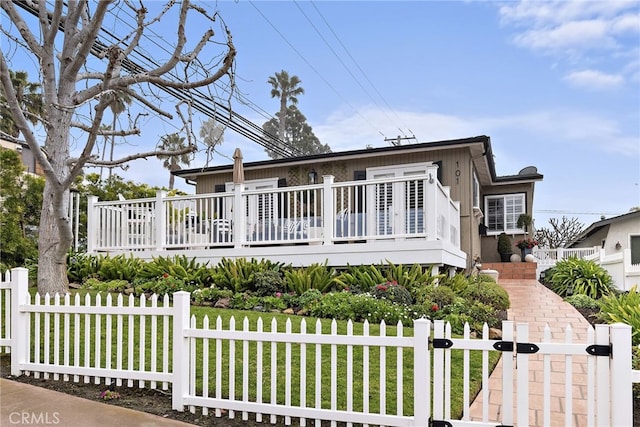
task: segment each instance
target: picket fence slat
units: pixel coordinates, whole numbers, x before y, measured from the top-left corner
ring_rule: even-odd
[[[484,325],[481,339],[472,338],[467,324],[461,337],[452,337],[450,323],[415,320],[413,336],[404,336],[402,321],[394,325],[396,333],[387,333],[387,325],[381,321],[378,333],[371,334],[369,322],[364,322],[361,333],[354,334],[354,323],[348,321],[345,333],[338,333],[337,322],[332,320],[328,333],[317,318],[314,332],[307,333],[306,319],[300,322],[299,332],[295,332],[290,318],[281,326],[273,317],[267,333],[260,317],[253,331],[246,316],[239,328],[234,317],[225,328],[219,315],[213,328],[207,316],[199,323],[189,312],[190,294],[181,291],[174,294],[173,306],[167,294],[158,302],[159,296],[116,296],[115,305],[111,294],[92,296],[28,295],[26,269],[15,269],[0,282],[0,306],[6,311],[0,318],[0,350],[12,353],[11,370],[13,375],[27,374],[39,377],[121,386],[156,387],[160,382],[165,390],[172,384],[172,406],[178,410],[202,411],[203,416],[213,415],[234,418],[239,410],[244,421],[253,414],[259,423],[266,414],[272,423],[281,415],[289,426],[295,417],[302,427],[310,421],[320,427],[323,422],[370,425],[406,426],[427,425],[430,419],[446,421],[455,426],[522,425],[533,424],[529,398],[530,360],[542,360],[543,387],[541,424],[548,425],[557,422],[550,403],[556,401],[553,374],[564,383],[561,404],[565,424],[575,424],[576,399],[584,397],[573,382],[577,374],[586,375],[587,426],[621,425],[630,421],[631,383],[640,381],[640,372],[631,370],[630,356],[631,329],[625,325],[600,325],[587,331],[586,343],[574,340],[571,325],[564,328],[564,342],[552,342],[550,327],[546,325],[535,357],[519,350],[515,343],[528,342],[528,324],[518,324],[515,333],[513,321],[502,322],[502,340],[489,339],[488,325]],[[489,386],[489,355],[497,341],[512,342],[516,351],[503,353],[501,410],[496,421],[489,410],[490,393]],[[482,421],[470,419],[470,354],[480,352],[482,376]],[[462,420],[451,420],[453,356],[459,350],[462,363],[454,375],[462,375]],[[448,338],[453,344],[452,349],[433,348],[433,364],[424,363],[432,357],[428,344],[432,325],[434,338]],[[614,348],[610,358],[588,355],[585,348],[591,344]],[[406,415],[405,387],[413,386],[413,414]],[[413,385],[404,383],[404,369],[413,369]],[[573,366],[586,359],[586,372]],[[413,362],[406,366],[409,354],[413,353]],[[356,351],[363,365],[355,364]],[[611,387],[616,384],[615,400]]]

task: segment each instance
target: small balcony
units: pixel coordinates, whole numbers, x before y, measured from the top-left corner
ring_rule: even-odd
[[[345,182],[334,182],[334,176],[325,176],[322,184],[292,187],[246,190],[243,185],[237,185],[229,192],[171,197],[160,191],[155,198],[134,200],[98,201],[96,197],[90,198],[88,208],[88,253],[132,253],[137,257],[149,259],[154,256],[170,256],[178,253],[215,263],[223,258],[265,258],[298,266],[326,262],[333,266],[345,266],[349,264],[374,264],[384,262],[443,265],[465,268],[467,255],[460,250],[460,204],[450,198],[448,187],[443,187],[435,178],[435,172],[417,176]]]

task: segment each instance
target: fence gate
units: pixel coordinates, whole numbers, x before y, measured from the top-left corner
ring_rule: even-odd
[[[526,322],[515,325],[512,321],[503,321],[502,340],[470,339],[468,327],[463,338],[452,338],[450,327],[442,321],[435,321],[433,345],[433,402],[432,427],[465,426],[518,426],[539,425],[616,426],[630,424],[632,410],[631,381],[624,369],[631,369],[630,330],[626,325],[598,325],[594,328],[588,328],[586,342],[573,343],[571,326],[565,328],[565,342],[551,342],[551,330],[548,325],[544,330],[542,342],[529,342],[529,326]],[[464,404],[462,420],[451,419],[450,409],[451,385],[451,351],[462,351],[464,355]],[[483,358],[482,389],[474,401],[468,388],[468,363],[469,351],[484,350]],[[503,353],[497,368],[499,374],[488,375],[488,354],[495,351]],[[485,325],[484,337],[488,337],[488,329]],[[612,390],[617,394],[613,400]]]

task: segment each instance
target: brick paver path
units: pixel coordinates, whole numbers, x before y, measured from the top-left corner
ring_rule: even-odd
[[[534,280],[499,280],[499,284],[509,293],[511,307],[508,311],[508,319],[515,323],[524,322],[529,324],[529,342],[542,341],[544,328],[548,323],[552,334],[552,342],[564,342],[567,324],[571,326],[573,342],[586,342],[589,323],[580,313],[556,294]],[[587,381],[586,356],[573,356],[573,397],[570,423],[565,418],[565,356],[555,355],[551,357],[551,426],[569,425],[586,426],[586,387]],[[543,355],[532,354],[529,358],[530,381],[529,390],[529,424],[533,426],[545,426],[543,415]],[[489,422],[500,421],[502,394],[502,358],[489,379]],[[471,406],[471,420],[482,421],[482,410],[484,394],[481,392]],[[516,408],[514,408],[514,420],[517,420]],[[518,396],[514,394],[514,407]],[[511,355],[506,352],[503,357]]]

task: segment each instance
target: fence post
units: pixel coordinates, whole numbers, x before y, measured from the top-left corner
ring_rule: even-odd
[[[184,331],[189,327],[190,305],[190,292],[180,291],[173,293],[173,364],[172,403],[172,409],[180,412],[184,411],[184,397],[189,389],[189,338],[184,336]]]
[[[633,425],[632,386],[632,364],[631,341],[632,330],[631,326],[619,322],[609,326],[610,330],[610,340],[612,348],[612,356],[610,361],[611,373],[610,379],[611,417],[611,425],[616,426]]]
[[[431,415],[431,380],[430,375],[431,367],[431,363],[429,351],[429,339],[431,327],[431,321],[427,319],[419,319],[414,321],[414,426],[428,426]]]
[[[246,204],[248,204],[248,197],[243,197],[243,190],[244,184],[234,184],[234,193],[232,219],[233,223],[232,228],[232,239],[234,243],[234,248],[241,248],[243,243],[246,239],[246,225],[247,221],[246,214],[247,210]]]
[[[96,237],[95,233],[96,227],[97,222],[95,205],[98,201],[98,196],[88,196],[87,201],[87,233],[86,237],[87,241],[87,254],[95,253],[96,245]]]
[[[323,175],[323,215],[324,219],[323,224],[323,229],[324,245],[329,245],[333,243],[332,238],[333,238],[336,213],[333,198],[333,191],[334,175]]]
[[[28,280],[28,270],[24,268],[15,268],[11,270],[11,364],[11,376],[21,376],[20,363],[27,363],[27,357],[30,337],[27,333],[27,325],[29,321],[29,312],[20,312],[20,306],[29,303]]]
[[[155,241],[156,250],[160,251],[163,250],[166,243],[166,232],[168,224],[168,218],[166,206],[164,202],[167,195],[166,191],[160,190],[156,192],[155,211],[156,211],[155,226],[155,235],[156,243]]]

